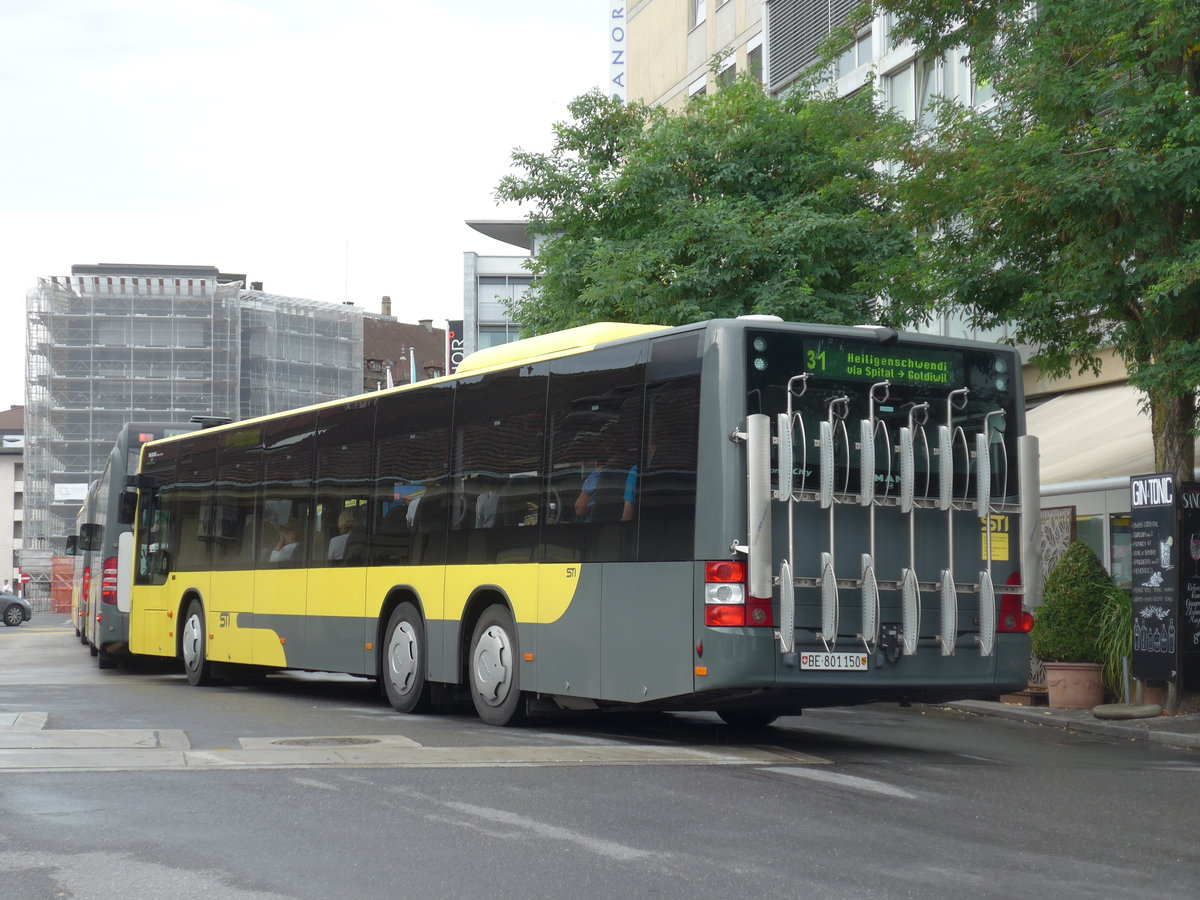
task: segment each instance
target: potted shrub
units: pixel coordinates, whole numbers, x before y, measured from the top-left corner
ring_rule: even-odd
[[[1056,708],[1089,709],[1103,702],[1103,657],[1098,640],[1097,621],[1109,596],[1116,586],[1093,551],[1086,544],[1077,541],[1071,545],[1051,571],[1044,586],[1043,604],[1037,612],[1031,636],[1031,650],[1045,665],[1049,705]]]

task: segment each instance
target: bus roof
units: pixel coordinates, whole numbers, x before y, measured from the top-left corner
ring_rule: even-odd
[[[572,353],[589,350],[602,343],[665,330],[666,326],[623,323],[600,322],[524,339],[479,350],[467,356],[458,367],[455,374],[469,374],[485,370],[535,362]]]

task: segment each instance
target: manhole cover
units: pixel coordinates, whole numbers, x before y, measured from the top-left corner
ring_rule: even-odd
[[[306,738],[283,739],[271,742],[273,745],[284,746],[322,747],[327,746],[354,746],[381,743],[377,739],[357,737],[312,737]]]

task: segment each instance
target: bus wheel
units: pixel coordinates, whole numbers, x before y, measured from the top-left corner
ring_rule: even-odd
[[[731,727],[741,730],[754,730],[770,726],[779,718],[779,714],[766,710],[727,710],[718,712],[718,716]]]
[[[206,653],[206,639],[205,620],[203,608],[199,601],[193,600],[189,606],[184,623],[181,637],[182,653],[185,672],[189,683],[196,686],[208,684],[211,679],[211,669]]]
[[[521,698],[519,682],[519,652],[516,629],[511,615],[505,606],[497,604],[487,608],[478,621],[473,633],[469,658],[469,677],[472,701],[481,719],[488,724],[503,726],[518,723],[522,717]]]
[[[430,705],[430,690],[425,677],[425,662],[426,642],[424,624],[414,604],[406,602],[396,607],[389,618],[384,644],[384,657],[382,661],[382,681],[387,699],[395,710],[404,713],[417,713],[427,711]]]
[[[117,656],[102,649],[99,649],[97,662],[99,669],[105,669],[116,668],[119,664],[119,660]]]

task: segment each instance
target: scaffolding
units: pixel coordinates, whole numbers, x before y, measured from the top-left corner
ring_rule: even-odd
[[[133,420],[186,421],[196,414],[246,418],[361,392],[362,350],[362,310],[349,304],[324,303],[243,290],[240,281],[223,282],[212,267],[78,267],[68,276],[41,278],[27,296],[27,334],[24,546],[30,550],[29,562],[61,553],[88,484],[99,475],[119,428]]]

